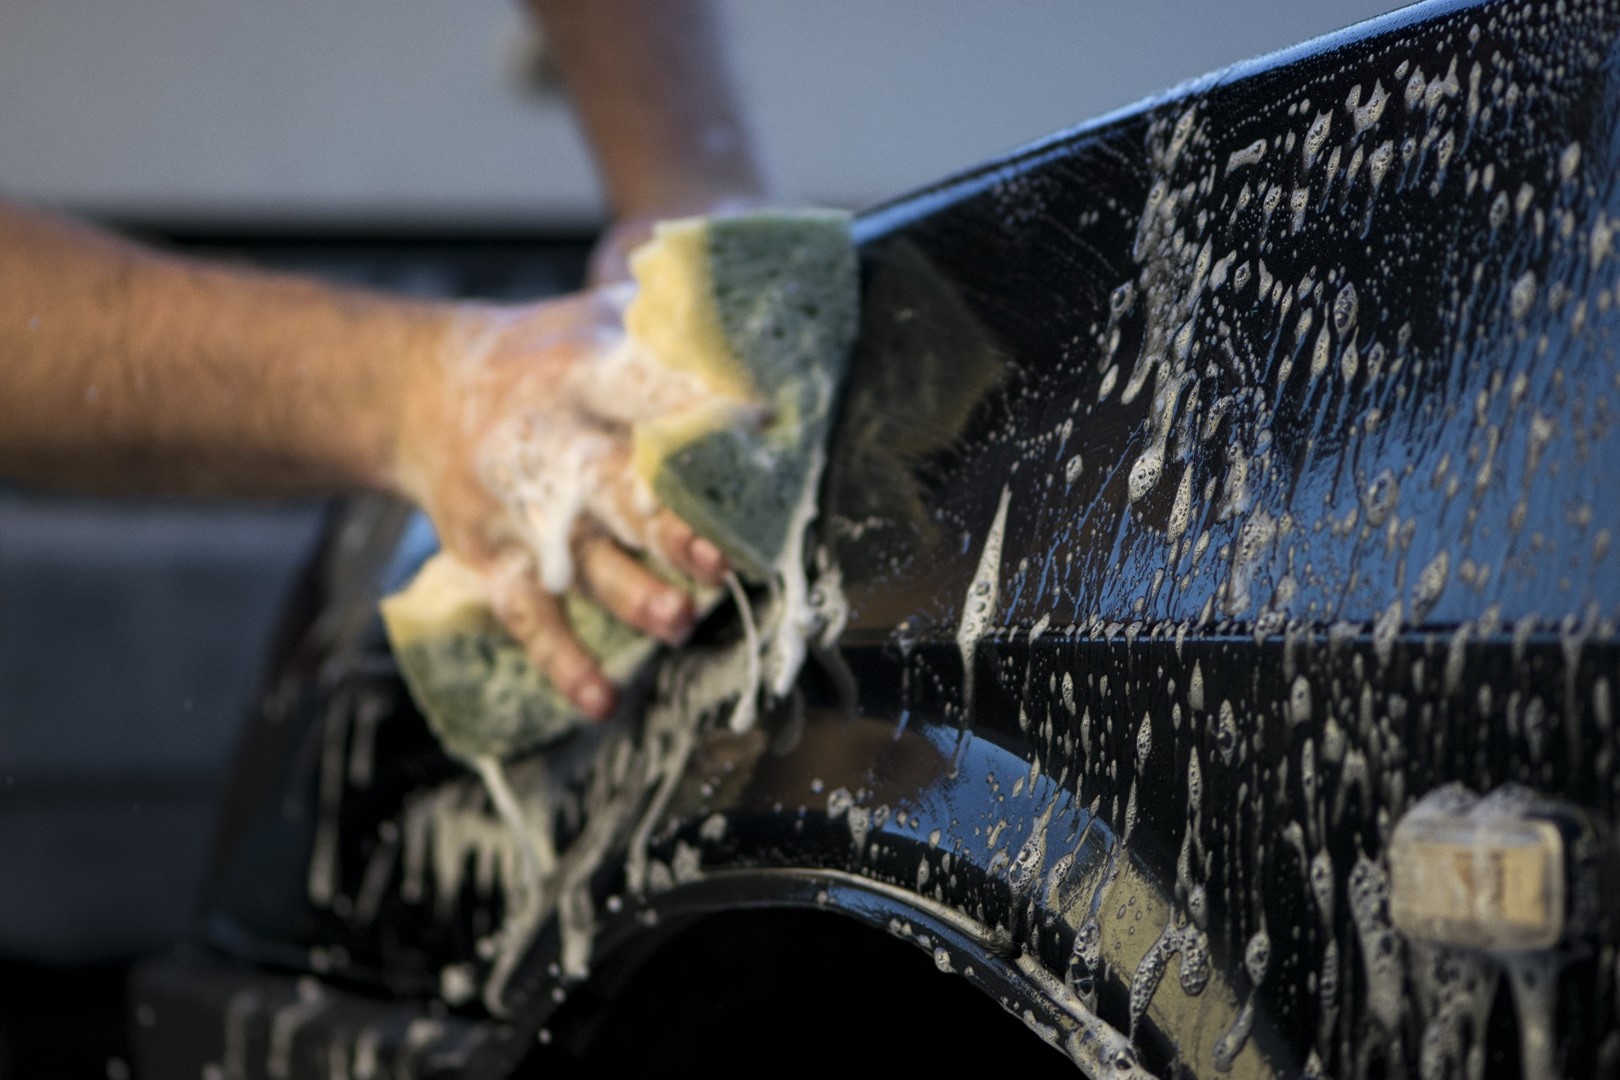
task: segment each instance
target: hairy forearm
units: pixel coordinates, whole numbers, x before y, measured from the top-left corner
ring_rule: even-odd
[[[297,279],[222,267],[160,254],[42,213],[0,204],[0,476],[28,483],[90,490],[266,495],[392,487],[403,398],[412,372],[440,345],[448,310]]]
[[[711,0],[530,0],[552,45],[576,111],[596,159],[615,214],[621,218],[664,216],[705,210],[728,201],[755,203],[770,196],[771,181],[751,131],[733,74],[720,21]]]

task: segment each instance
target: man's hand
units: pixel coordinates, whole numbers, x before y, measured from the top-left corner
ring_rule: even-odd
[[[718,550],[657,505],[628,467],[630,423],[689,405],[708,392],[688,377],[676,377],[623,342],[623,309],[631,290],[624,285],[521,306],[425,303],[163,256],[44,215],[0,205],[0,401],[11,403],[0,431],[0,475],[24,482],[98,491],[263,495],[384,490],[410,497],[428,512],[446,549],[485,577],[492,607],[557,686],[588,714],[603,717],[613,707],[613,690],[563,620],[560,593],[577,587],[625,621],[665,641],[678,641],[692,628],[693,601],[646,569],[630,552],[641,552],[705,584],[717,583],[726,568]]]
[[[590,715],[606,715],[614,693],[561,617],[560,593],[578,587],[626,621],[666,641],[682,638],[693,621],[692,600],[651,574],[630,552],[642,551],[704,583],[716,583],[726,569],[718,551],[656,505],[628,468],[628,427],[635,419],[690,404],[702,392],[620,345],[624,291],[599,290],[510,309],[420,302],[166,256],[44,214],[0,203],[0,445],[0,477],[85,490],[268,496],[381,489],[405,494],[427,509],[446,549],[485,576],[493,608],[559,688]],[[593,282],[619,278],[626,254],[653,219],[769,201],[770,186],[745,122],[711,0],[531,0],[547,28],[619,221],[592,263]]]
[[[636,420],[688,406],[708,393],[695,380],[670,374],[625,342],[621,330],[628,289],[601,289],[521,307],[468,306],[453,321],[444,346],[413,375],[401,419],[395,476],[399,488],[428,512],[444,548],[484,577],[492,609],[559,689],[587,714],[600,718],[612,710],[615,691],[571,633],[561,602],[565,590],[578,588],[622,620],[665,642],[678,643],[692,629],[692,599],[648,570],[631,552],[643,552],[704,584],[718,584],[726,568],[719,550],[657,504],[629,466],[629,425]]]

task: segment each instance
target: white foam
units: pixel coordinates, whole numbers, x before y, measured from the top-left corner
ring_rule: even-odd
[[[979,562],[963,602],[963,609],[956,635],[956,640],[963,662],[963,707],[965,713],[971,714],[974,691],[974,663],[978,642],[993,624],[997,610],[1002,545],[1011,494],[1009,486],[1004,486],[995,517],[986,535]]]
[[[816,514],[819,482],[826,454],[819,445],[812,452],[804,487],[790,520],[787,541],[780,557],[772,569],[779,590],[780,604],[772,621],[761,628],[769,661],[770,692],[778,699],[784,698],[793,687],[805,658],[806,646],[814,621],[805,566],[805,533]]]
[[[732,731],[740,733],[752,727],[755,719],[757,696],[761,681],[760,637],[753,616],[751,604],[735,573],[727,573],[726,586],[737,608],[744,630],[744,647],[747,660],[747,671],[743,687],[733,708],[728,725]]]

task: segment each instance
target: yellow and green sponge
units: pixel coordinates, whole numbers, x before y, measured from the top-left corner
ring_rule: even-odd
[[[633,426],[633,464],[661,502],[722,549],[743,579],[765,584],[803,567],[785,567],[805,519],[797,511],[818,481],[823,449],[857,325],[858,279],[848,215],[832,211],[793,211],[665,222],[630,261],[639,289],[626,314],[627,333],[658,362],[701,379],[717,397],[704,405]],[[449,555],[431,558],[406,589],[382,601],[383,616],[401,671],[421,711],[447,751],[465,759],[507,757],[560,737],[586,722],[496,621],[475,575]],[[655,643],[575,593],[565,601],[576,634],[617,685],[631,681],[656,653]]]

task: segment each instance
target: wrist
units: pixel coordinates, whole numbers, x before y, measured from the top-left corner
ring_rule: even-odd
[[[366,486],[424,505],[432,485],[431,462],[422,452],[429,436],[453,418],[450,399],[453,383],[451,367],[485,331],[489,319],[480,305],[446,302],[414,304],[400,314],[399,352],[381,359],[389,368],[379,384],[393,388],[379,410],[387,428],[377,441],[380,451],[369,464]]]

